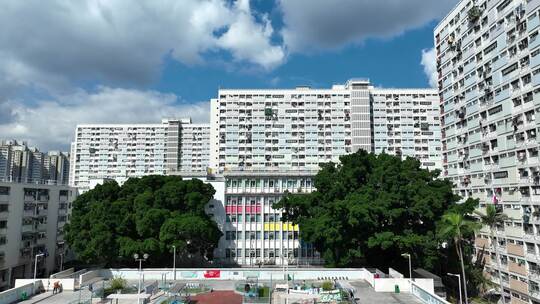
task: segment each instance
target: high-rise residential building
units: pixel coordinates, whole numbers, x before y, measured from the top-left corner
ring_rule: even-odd
[[[437,91],[432,89],[376,89],[365,79],[353,79],[342,85],[336,85],[328,89],[312,89],[308,87],[298,87],[294,89],[219,89],[218,98],[211,100],[210,165],[211,173],[223,175],[225,183],[223,198],[224,210],[216,219],[224,234],[220,242],[217,256],[225,263],[234,263],[244,265],[271,264],[317,264],[322,262],[319,254],[308,244],[299,239],[298,227],[281,221],[281,211],[272,208],[272,204],[278,201],[286,191],[294,193],[308,193],[315,190],[312,180],[322,163],[339,162],[339,157],[361,149],[371,151],[415,157],[427,168],[441,168],[440,122],[438,116],[439,99]]]
[[[377,154],[384,152],[397,155],[410,156],[418,159],[424,168],[433,169],[442,169],[442,154],[441,132],[439,116],[439,97],[436,91],[432,89],[373,89],[371,92],[373,119],[372,129],[373,128],[374,148],[373,152]]]
[[[190,172],[206,172],[209,164],[210,144],[210,124],[195,124],[191,123],[183,125],[181,137],[180,162],[180,172],[187,174]]]
[[[205,172],[208,166],[209,128],[199,124],[192,124],[190,119],[163,119],[162,124],[88,124],[76,126],[75,140],[71,147],[71,163],[70,184],[84,191],[93,188],[96,184],[108,179],[113,179],[120,183],[122,183],[131,177],[137,177],[156,174],[176,174],[196,172]],[[187,160],[182,159],[184,154]]]
[[[484,256],[486,274],[504,296],[504,302],[519,303],[540,303],[540,168],[538,131],[540,120],[536,119],[540,109],[540,18],[540,0],[461,0],[437,26],[434,34],[437,59],[438,84],[441,96],[440,107],[442,125],[443,157],[443,176],[453,180],[456,192],[464,197],[480,198],[480,211],[485,212],[486,205],[492,205],[509,216],[505,222],[492,229],[485,227],[476,235],[476,251]]]
[[[0,180],[5,181],[10,181],[34,183],[67,184],[69,171],[69,156],[64,153],[56,151],[52,151],[45,153],[40,151],[36,148],[28,147],[26,143],[19,143],[13,140],[3,140],[0,144]]]
[[[207,211],[212,214],[224,234],[215,255],[224,264],[256,265],[261,264],[317,264],[323,262],[312,246],[299,239],[299,227],[281,221],[281,211],[272,208],[272,204],[280,199],[286,191],[308,193],[315,190],[313,180],[322,163],[339,162],[339,157],[361,149],[417,158],[425,168],[442,169],[438,93],[433,89],[375,89],[367,79],[352,79],[345,84],[326,89],[299,87],[292,89],[223,89],[218,91],[218,98],[211,100],[210,124],[192,124],[190,120],[176,120],[164,119],[161,124],[98,124],[77,126],[75,140],[71,148],[70,184],[84,191],[107,179],[113,179],[121,183],[131,177],[155,174],[168,174],[199,178],[209,181],[216,189],[215,199],[209,205]]]
[[[0,181],[0,290],[4,290],[13,286],[16,278],[33,278],[34,268],[37,265],[37,277],[45,277],[56,270],[60,269],[66,258],[70,256],[64,243],[64,226],[67,222],[71,209],[71,205],[77,194],[76,190],[65,185],[57,185],[20,182],[8,182]],[[44,254],[37,257],[37,264],[35,259],[38,254]]]
[[[438,92],[433,89],[376,89],[366,80],[352,79],[345,85],[335,85],[330,89],[311,89],[307,87],[299,87],[295,89],[239,90],[219,90],[219,98],[211,100],[210,167],[219,172],[260,169],[268,170],[303,169],[317,170],[320,163],[332,161],[339,162],[339,156],[362,149],[367,151],[383,152],[419,158],[428,168],[442,168],[440,156],[440,123],[438,115]]]

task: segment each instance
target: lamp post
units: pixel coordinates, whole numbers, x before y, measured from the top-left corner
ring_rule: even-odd
[[[409,266],[409,273],[410,287],[410,291],[412,294],[412,270],[411,255],[408,253],[404,253],[400,255],[403,257],[408,258]]]
[[[189,247],[191,243],[191,241],[190,240],[186,240],[185,254],[186,252],[188,259],[189,260],[191,260],[192,255],[189,252]],[[190,267],[191,265],[191,261],[189,261],[189,265]]]
[[[63,271],[63,263],[64,253],[60,253],[60,271]]]
[[[173,280],[176,281],[176,246],[174,245],[172,245],[173,249]]]
[[[447,273],[447,275],[452,276],[454,276],[458,278],[458,284],[459,300],[459,304],[463,303],[462,302],[462,298],[461,285],[461,279],[459,274]]]
[[[36,255],[35,256],[34,274],[33,279],[32,296],[35,292],[35,284],[37,272],[37,266],[38,258],[40,257],[44,257],[45,255],[44,253],[40,253]]]
[[[149,256],[147,253],[143,254],[142,258],[139,258],[139,253],[138,255],[137,253],[133,255],[134,259],[139,262],[139,273],[138,292],[137,299],[138,299],[137,303],[140,303],[141,283],[142,273],[142,262],[147,260]]]

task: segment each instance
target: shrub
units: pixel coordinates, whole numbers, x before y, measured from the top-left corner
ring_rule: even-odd
[[[116,290],[122,290],[126,288],[127,282],[123,277],[119,276],[114,276],[110,281],[110,283],[111,289]]]
[[[322,289],[325,291],[333,290],[333,283],[330,281],[324,281],[322,284]]]

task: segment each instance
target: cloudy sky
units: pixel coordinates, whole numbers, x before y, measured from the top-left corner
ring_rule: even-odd
[[[369,77],[375,85],[385,87],[426,87],[434,84],[433,28],[457,0],[236,0],[150,0],[146,1],[118,0],[43,1],[39,0],[4,0],[0,12],[0,137],[24,140],[44,150],[67,150],[77,123],[159,122],[162,117],[190,116],[197,122],[207,121],[210,98],[215,97],[217,88],[288,87],[303,85],[326,87],[354,77]]]

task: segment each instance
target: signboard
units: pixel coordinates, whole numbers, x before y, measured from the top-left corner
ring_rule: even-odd
[[[220,270],[208,270],[203,273],[204,278],[220,278]]]

